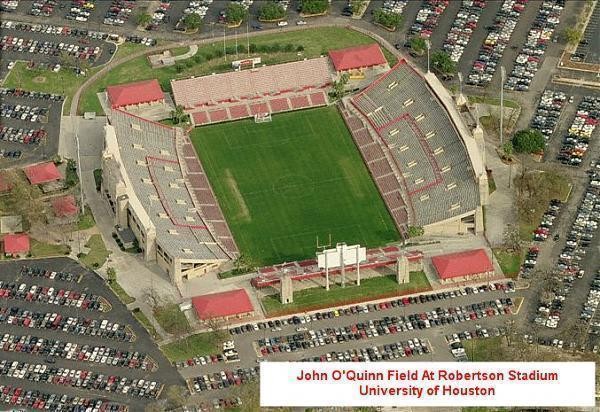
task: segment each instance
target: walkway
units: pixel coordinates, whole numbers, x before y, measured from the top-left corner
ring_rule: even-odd
[[[176,61],[185,60],[189,58],[194,56],[198,51],[198,46],[197,44],[193,44],[189,46],[189,51],[181,55],[175,56],[173,59]]]

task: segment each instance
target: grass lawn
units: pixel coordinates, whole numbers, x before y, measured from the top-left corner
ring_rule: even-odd
[[[411,272],[409,284],[398,284],[394,275],[376,277],[362,280],[360,287],[353,284],[348,284],[343,288],[337,284],[330,287],[330,291],[326,291],[324,287],[319,287],[300,290],[294,293],[294,303],[284,305],[279,302],[279,295],[273,295],[263,298],[262,303],[265,310],[269,315],[279,312],[285,312],[290,313],[299,311],[339,305],[348,304],[362,300],[371,300],[378,297],[393,296],[413,291],[430,289],[430,285],[424,272]]]
[[[180,310],[178,305],[173,303],[174,304],[167,304],[154,309],[154,316],[156,320],[166,332],[171,334],[186,333],[190,331],[190,326],[184,313]]]
[[[107,250],[100,234],[93,234],[90,238],[86,244],[86,247],[90,248],[90,252],[86,255],[83,255],[80,259],[81,263],[82,263],[89,268],[95,269],[101,267],[105,262],[109,255],[109,251]]]
[[[119,66],[112,70],[85,90],[81,97],[79,112],[92,111],[98,113],[102,112],[96,93],[104,90],[109,85],[157,78],[164,91],[171,91],[170,83],[171,79],[183,78],[206,75],[215,72],[222,72],[231,70],[231,61],[236,60],[235,56],[230,56],[226,61],[224,57],[207,60],[194,64],[190,67],[186,66],[187,61],[182,62],[184,68],[179,73],[176,66],[155,69],[151,68],[146,57],[142,56]],[[304,50],[299,57],[296,52],[256,53],[261,56],[262,63],[268,65],[308,58],[313,58],[325,54],[328,50],[342,48],[356,45],[376,43],[373,39],[361,33],[343,28],[328,27],[282,33],[265,34],[250,39],[251,44],[260,45],[279,43],[281,45],[290,44],[303,46]],[[211,44],[199,46],[198,54],[203,56],[214,55],[215,52],[223,50],[223,41],[216,40]],[[396,60],[391,53],[384,54],[391,64],[395,64]],[[226,47],[235,47],[235,40],[226,43]],[[246,57],[246,54],[240,54],[239,58]]]
[[[496,98],[479,96],[468,96],[469,102],[474,103],[479,103],[500,106],[500,98]],[[515,109],[521,107],[517,102],[510,100],[504,99],[504,106],[508,108],[513,108]]]
[[[34,257],[63,256],[69,253],[70,249],[69,245],[57,245],[45,243],[39,241],[35,239],[31,238],[30,241],[31,255]]]
[[[503,360],[502,357],[503,352],[502,347],[502,335],[497,337],[494,337],[479,339],[466,340],[462,342],[466,353],[470,361],[498,361]]]
[[[317,235],[322,244],[331,234],[332,242],[358,243],[368,247],[379,246],[398,239],[398,233],[336,107],[329,107],[275,115],[271,123],[255,124],[252,119],[197,128],[192,131],[191,139],[202,161],[240,250],[254,266],[314,257]]]
[[[136,299],[128,295],[117,281],[111,281],[113,282],[108,282],[108,284],[111,289],[124,304],[127,305],[131,303],[135,302]]]
[[[77,225],[77,229],[80,230],[85,230],[95,226],[95,221],[91,211],[89,207],[86,206],[84,215],[80,216]]]
[[[493,252],[505,276],[513,278],[517,276],[523,259],[523,254],[518,252],[508,251],[503,248],[494,248]]]
[[[183,361],[191,358],[195,356],[213,355],[221,352],[219,338],[214,332],[207,332],[189,336],[189,337],[161,346],[161,350],[170,361],[173,362]]]
[[[137,308],[132,311],[132,312],[134,316],[140,323],[149,333],[153,339],[157,339],[159,336],[156,330],[145,314],[138,308]]]

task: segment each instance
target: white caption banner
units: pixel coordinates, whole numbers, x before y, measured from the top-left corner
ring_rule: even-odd
[[[355,407],[362,406],[474,406],[589,407],[595,406],[595,364],[591,362],[471,362],[465,363],[443,362],[379,362],[375,363],[263,362],[260,369],[260,402],[263,407],[294,406],[300,407],[331,406]]]

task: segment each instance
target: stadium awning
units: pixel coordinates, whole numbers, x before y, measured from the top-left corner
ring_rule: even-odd
[[[53,162],[48,162],[29,166],[24,169],[26,175],[31,184],[37,185],[38,184],[42,184],[54,181],[61,180],[62,176],[57,168]]]
[[[493,265],[484,249],[473,250],[437,256],[432,258],[432,262],[440,278],[445,280],[457,277],[469,276],[494,271]]]
[[[8,234],[4,236],[4,253],[12,255],[17,254],[24,254],[30,252],[30,242],[28,234]]]
[[[68,217],[76,215],[78,212],[78,208],[75,199],[73,195],[68,195],[63,197],[59,197],[52,200],[52,205],[54,213],[56,217]]]
[[[138,82],[111,86],[107,86],[106,90],[111,107],[114,108],[152,102],[164,100],[164,94],[157,80],[155,79]]]
[[[369,67],[386,64],[387,62],[378,44],[372,44],[368,45],[359,46],[336,50],[332,50],[328,52],[336,71],[343,71]]]
[[[249,313],[255,311],[247,293],[243,288],[229,291],[211,294],[197,296],[192,298],[192,304],[199,318],[203,320],[211,318],[218,318],[232,316]]]

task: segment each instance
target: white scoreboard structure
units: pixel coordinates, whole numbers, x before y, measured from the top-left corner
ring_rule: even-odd
[[[260,57],[256,57],[254,58],[250,58],[241,60],[237,60],[232,62],[232,68],[237,71],[242,70],[246,68],[250,68],[254,69],[257,65],[261,64],[261,59]]]
[[[349,265],[356,265],[357,279],[357,285],[360,285],[360,263],[367,261],[366,252],[366,248],[359,245],[347,245],[344,243],[338,243],[335,248],[327,249],[317,253],[317,261],[319,269],[325,269],[326,281],[326,289],[329,290],[329,270],[341,268],[342,282],[342,286],[345,286],[345,267]]]

